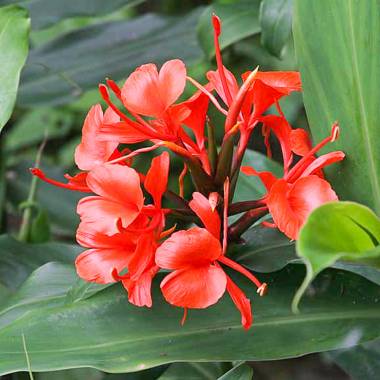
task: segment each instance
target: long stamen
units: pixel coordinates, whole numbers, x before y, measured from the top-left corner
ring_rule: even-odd
[[[187,173],[188,168],[186,164],[187,163],[184,163],[184,167],[179,176],[178,183],[179,181],[179,195],[182,199],[184,196],[184,180],[185,176]]]
[[[330,142],[334,142],[338,138],[339,134],[339,125],[336,121],[332,127],[331,134],[323,140],[313,148],[303,157],[300,160],[288,173],[285,179],[289,181],[299,177],[305,169],[305,164],[306,166],[309,164],[309,160],[315,153],[321,149]]]
[[[224,183],[224,188],[223,186],[224,191],[223,198],[224,196],[223,213],[223,255],[225,255],[227,248],[228,228],[228,217],[229,197],[229,190],[230,186],[229,178],[227,177]]]
[[[65,183],[57,181],[47,177],[43,171],[41,169],[37,168],[30,168],[30,172],[35,176],[36,176],[45,182],[46,182],[55,186],[71,190],[76,191],[91,193],[93,192],[86,186],[81,186],[68,183]]]
[[[214,32],[214,42],[216,58],[217,66],[223,89],[226,97],[227,103],[230,106],[232,102],[232,97],[230,92],[225,74],[224,69],[219,41],[219,37],[221,33],[221,23],[219,17],[214,14],[212,16],[212,21]]]
[[[223,108],[219,103],[218,101],[207,89],[194,79],[188,76],[187,75],[187,80],[191,83],[203,93],[208,96],[208,97],[218,110],[225,115],[229,114],[228,113],[228,111]]]
[[[239,264],[230,259],[225,256],[219,256],[218,261],[235,270],[242,274],[254,283],[257,287],[257,291],[260,296],[263,296],[266,292],[267,288],[267,284],[265,283],[261,283],[251,272],[247,270]]]
[[[149,147],[143,148],[138,149],[124,156],[122,156],[110,161],[108,161],[108,164],[115,164],[133,157],[138,155],[141,153],[149,152],[158,148],[163,145],[165,145],[161,142],[158,143]]]
[[[188,309],[186,306],[184,309],[184,313],[182,318],[181,321],[181,326],[183,326],[187,318],[188,310]]]

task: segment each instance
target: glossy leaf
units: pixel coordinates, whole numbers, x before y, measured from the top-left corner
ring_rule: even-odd
[[[60,104],[72,101],[86,90],[94,88],[107,77],[117,80],[125,78],[138,66],[146,63],[153,62],[159,65],[174,57],[182,59],[187,63],[194,62],[202,57],[202,52],[195,37],[195,28],[200,12],[199,8],[184,17],[167,17],[154,14],[146,14],[127,21],[118,21],[93,25],[69,33],[51,41],[31,51],[22,79],[19,103],[25,106]]]
[[[24,65],[28,52],[28,40],[30,24],[30,20],[26,11],[18,6],[9,6],[0,8],[0,84],[0,131],[9,119],[13,109],[16,97],[21,69]]]
[[[253,373],[253,369],[248,365],[245,363],[241,363],[233,368],[222,376],[217,379],[220,380],[252,380]]]
[[[76,257],[82,249],[78,246],[70,245],[71,244],[55,243],[31,244],[22,243],[7,235],[0,235],[0,285],[2,284],[9,289],[13,290],[17,289],[33,270],[50,261],[57,261],[65,263],[73,263]]]
[[[222,20],[222,33],[220,36],[220,45],[222,49],[242,39],[260,32],[259,17],[259,0],[241,0],[228,4],[216,3],[208,7],[200,17],[198,28],[198,35],[199,41],[207,57],[211,58],[215,53],[213,31],[211,21],[211,16],[214,12]]]
[[[330,270],[316,280],[313,293],[306,296],[302,315],[292,315],[289,307],[292,295],[302,276],[302,267],[294,266],[268,276],[260,275],[261,280],[268,282],[270,291],[266,297],[255,297],[250,283],[238,276],[232,276],[253,300],[255,319],[253,327],[247,332],[242,329],[239,315],[227,295],[216,305],[204,310],[190,310],[185,326],[180,326],[182,311],[163,302],[158,290],[159,276],[154,284],[154,308],[138,308],[129,304],[125,292],[120,284],[108,288],[87,299],[70,304],[65,303],[65,298],[60,296],[71,286],[71,277],[67,271],[75,269],[70,266],[62,269],[62,276],[56,270],[53,277],[61,284],[61,293],[58,287],[53,287],[56,293],[49,301],[43,296],[47,290],[42,287],[40,278],[44,272],[56,264],[49,264],[35,272],[22,292],[26,295],[29,287],[37,294],[35,298],[28,296],[27,301],[29,305],[27,312],[19,295],[17,307],[2,313],[2,320],[7,323],[0,331],[0,374],[24,370],[26,366],[21,334],[24,334],[33,371],[42,371],[88,366],[111,372],[135,371],[174,361],[198,361],[269,360],[302,355],[308,353],[342,347],[348,334],[354,330],[360,332],[356,344],[378,337],[380,288],[364,279],[338,271]],[[16,313],[19,317],[11,322],[6,322]]]
[[[179,379],[184,380],[195,380],[193,379],[202,380],[217,379],[222,376],[225,371],[223,370],[226,363],[203,363],[192,362],[188,363],[174,363],[160,376],[158,380],[175,380]]]
[[[332,181],[333,185],[341,199],[357,201],[370,207],[380,213],[380,151],[378,147],[380,110],[379,106],[380,90],[380,78],[379,74],[380,60],[380,3],[376,0],[361,1],[351,0],[339,0],[335,1],[325,0],[311,1],[295,0],[293,31],[297,57],[301,73],[305,106],[313,136],[317,142],[330,134],[331,126],[334,121],[339,121],[342,130],[339,139],[328,147],[329,150],[341,149],[346,153],[347,157],[342,164],[332,166],[326,170],[328,179]]]
[[[292,4],[293,0],[262,0],[260,8],[260,15],[261,37],[262,44],[275,56],[280,57],[284,47],[290,37],[292,25]]]
[[[103,15],[111,12],[123,6],[130,5],[135,5],[144,1],[145,0],[112,0],[108,1],[100,0],[78,0],[72,1],[50,0],[0,0],[0,5],[13,4],[15,3],[28,9],[31,16],[33,29],[39,29],[47,27],[56,23],[66,18],[77,17],[85,17]]]
[[[301,230],[296,246],[297,254],[305,260],[307,270],[307,274],[303,283],[296,295],[294,300],[293,307],[295,309],[304,291],[317,274],[334,263],[339,259],[353,262],[370,264],[380,269],[380,219],[368,208],[359,204],[351,202],[333,202],[324,205],[314,210],[310,215]]]
[[[377,380],[380,372],[380,339],[377,340],[346,349],[334,351],[327,353],[327,357],[331,359],[343,369],[348,374],[352,380]]]
[[[248,200],[252,200],[257,199],[261,197],[265,194],[265,189],[261,182],[257,177],[253,176],[247,176],[240,172],[236,188],[234,200],[235,202]],[[251,150],[247,150],[242,165],[254,167],[256,171],[269,171],[278,176],[282,176],[282,169],[281,165],[277,162],[268,158],[264,154]]]

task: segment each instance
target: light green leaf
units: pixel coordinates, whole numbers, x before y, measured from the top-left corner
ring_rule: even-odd
[[[158,380],[179,380],[177,379],[186,380],[212,380],[217,379],[225,372],[224,367],[226,363],[203,363],[191,362],[189,363],[174,363],[160,376]]]
[[[302,228],[296,246],[297,254],[305,260],[307,269],[307,274],[303,283],[296,294],[293,303],[293,309],[296,310],[300,299],[307,287],[316,276],[320,272],[340,259],[352,262],[371,264],[376,267],[380,267],[380,219],[368,208],[359,204],[351,202],[333,202],[321,206],[313,211]]]
[[[148,13],[130,20],[125,20],[98,24],[90,26],[68,33],[32,50],[21,81],[19,104],[26,106],[60,104],[71,102],[86,90],[94,88],[107,77],[117,80],[124,79],[140,65],[153,62],[159,65],[169,59],[178,58],[184,60],[187,64],[199,60],[203,55],[196,38],[196,26],[201,9],[196,9],[184,17],[167,17]]]
[[[260,32],[259,19],[259,0],[242,0],[229,4],[214,4],[206,9],[200,18],[198,28],[198,35],[199,41],[207,57],[211,58],[215,54],[213,30],[211,20],[211,16],[214,12],[221,19],[222,25],[222,32],[220,36],[220,45],[222,49],[242,39]]]
[[[28,52],[28,40],[30,25],[30,20],[26,11],[20,7],[14,6],[0,7],[0,99],[0,132],[10,117],[15,103],[19,80],[21,70],[25,62]]]
[[[267,297],[255,297],[252,284],[238,276],[231,276],[253,301],[255,320],[253,327],[247,332],[241,327],[239,314],[227,295],[213,307],[202,310],[190,310],[185,326],[180,326],[182,310],[164,303],[159,290],[160,274],[153,285],[153,308],[138,308],[128,303],[126,292],[119,283],[88,298],[68,305],[63,295],[71,285],[74,268],[50,263],[32,275],[33,282],[22,288],[23,294],[37,292],[35,296],[29,295],[25,301],[29,304],[26,310],[21,297],[16,294],[17,307],[2,313],[2,320],[7,323],[0,331],[0,374],[24,370],[26,366],[21,336],[24,335],[33,372],[82,367],[94,367],[105,371],[118,373],[139,370],[175,361],[205,361],[268,360],[303,355],[307,353],[335,349],[347,344],[345,339],[354,329],[357,333],[356,344],[376,338],[379,334],[380,310],[377,303],[380,298],[380,288],[360,277],[331,269],[315,281],[313,294],[306,297],[302,316],[292,314],[289,307],[293,293],[302,276],[302,268],[298,266],[289,266],[282,271],[259,277],[270,285]],[[42,280],[47,277],[61,284],[61,289],[53,285],[54,293],[48,302]],[[43,274],[54,266],[54,276]],[[15,312],[18,319],[10,321]],[[62,275],[56,270],[62,266]]]
[[[380,166],[379,131],[380,109],[379,105],[380,93],[380,2],[376,0],[361,1],[353,0],[323,0],[313,1],[295,0],[293,32],[297,57],[300,67],[306,111],[314,139],[318,141],[329,135],[332,123],[338,121],[342,131],[337,142],[329,146],[328,150],[341,149],[346,153],[347,157],[342,164],[327,167],[327,178],[332,181],[333,185],[341,199],[357,201],[371,207],[376,213],[380,214]]]
[[[284,48],[291,34],[292,22],[292,4],[293,0],[262,0],[260,8],[260,12],[261,40],[263,45],[267,48],[269,52],[278,57],[281,57]]]
[[[241,363],[233,368],[222,376],[217,379],[220,380],[252,380],[253,374],[253,370],[250,366],[245,363]]]

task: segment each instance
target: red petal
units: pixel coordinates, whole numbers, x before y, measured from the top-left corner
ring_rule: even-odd
[[[331,152],[321,156],[315,159],[312,163],[308,165],[304,172],[302,173],[301,177],[310,176],[308,175],[314,174],[318,172],[324,167],[333,163],[340,161],[344,159],[345,155],[342,151],[334,151],[336,152]]]
[[[258,176],[263,183],[267,191],[269,191],[274,183],[278,180],[277,179],[271,172],[265,172],[267,171],[262,172],[258,172],[253,168],[249,166],[243,166],[242,165],[241,170],[245,175],[250,176]]]
[[[241,322],[244,328],[247,329],[251,328],[253,317],[252,319],[252,314],[250,301],[245,295],[243,291],[227,276],[227,290],[232,300],[237,308],[241,314]]]
[[[275,223],[280,230],[292,239],[297,239],[299,230],[312,210],[327,202],[337,200],[337,196],[328,182],[314,175],[299,179],[292,185],[288,184],[285,180],[278,180],[272,187],[267,199],[267,205]]]
[[[208,71],[206,75],[208,79],[218,94],[226,105],[229,105],[227,99],[222,83],[219,72],[217,71]],[[224,73],[226,77],[227,81],[227,85],[232,98],[235,98],[239,90],[239,87],[235,77],[227,68],[223,66]]]
[[[185,231],[183,230],[173,233],[170,238],[163,242],[156,252],[156,263],[159,267],[169,269],[177,269],[194,266],[207,265],[216,260],[222,253],[222,248],[220,242],[204,228],[195,227]]]
[[[295,129],[291,131],[290,137],[291,143],[291,148],[294,153],[301,156],[305,156],[311,149],[312,147],[310,139],[308,134],[304,129],[298,128],[300,129]]]
[[[152,160],[150,168],[147,173],[145,178],[144,185],[145,189],[153,196],[154,203],[157,208],[161,208],[161,199],[163,195],[167,188],[168,176],[169,172],[170,158],[168,152],[163,152],[161,155],[154,158]]]
[[[130,122],[123,121],[117,123],[104,125],[98,135],[98,140],[103,141],[114,141],[119,143],[132,144],[142,142],[150,139],[152,137],[148,134],[144,134],[140,131],[134,127],[134,122],[130,121]]]
[[[208,231],[212,234],[218,239],[220,238],[220,234],[221,222],[217,210],[213,211],[209,201],[204,195],[198,192],[193,192],[193,199],[189,203],[190,208],[196,213],[201,220]]]
[[[293,91],[301,91],[302,89],[300,73],[293,71],[288,71],[280,72],[282,71],[268,72],[261,72],[259,71],[256,75],[256,79],[260,80],[268,86],[272,87],[286,95],[290,94]]]
[[[85,251],[77,257],[75,263],[78,275],[83,279],[90,282],[94,282],[102,284],[111,283],[115,281],[112,275],[112,270],[115,268],[119,272],[126,268],[128,260],[128,255],[126,251],[122,249],[121,250],[115,249],[90,249]]]
[[[98,141],[97,137],[103,123],[115,123],[119,121],[119,117],[112,109],[108,108],[104,116],[100,105],[98,104],[91,108],[86,117],[82,131],[82,140],[75,150],[75,161],[80,170],[90,170],[96,166],[106,162],[118,145],[117,141],[108,142],[104,141]]]
[[[155,266],[145,272],[139,277],[137,281],[133,281],[128,279],[122,281],[123,286],[127,289],[129,298],[129,302],[136,306],[143,307],[143,306],[150,307],[152,306],[151,287],[152,281],[158,270],[158,267]]]
[[[227,282],[226,275],[222,269],[212,265],[200,266],[202,267],[181,270],[177,270],[166,276],[160,285],[163,294],[167,302],[175,306],[193,308],[205,308],[216,303],[223,295],[225,291]]]

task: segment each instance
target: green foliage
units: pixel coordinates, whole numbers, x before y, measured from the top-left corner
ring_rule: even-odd
[[[264,0],[261,2],[260,13],[260,24],[262,33],[261,34],[262,44],[273,54],[278,57],[281,57],[285,45],[289,39],[291,33],[292,23],[292,4],[293,0]]]
[[[305,107],[313,136],[317,142],[328,135],[333,122],[338,121],[341,127],[341,135],[336,143],[329,149],[342,149],[348,156],[341,165],[329,168],[325,171],[341,199],[360,202],[370,207],[376,212],[380,213],[380,150],[378,149],[380,112],[379,101],[380,78],[379,74],[380,60],[380,3],[376,0],[363,1],[347,0],[332,1],[328,0],[311,1],[295,0],[294,40],[302,78]]]
[[[355,343],[365,342],[378,336],[377,326],[380,316],[380,312],[377,304],[380,294],[377,286],[357,276],[348,275],[343,272],[329,271],[315,282],[313,294],[306,297],[302,315],[292,315],[289,307],[292,295],[302,276],[301,267],[295,266],[262,278],[269,283],[270,297],[254,297],[255,324],[248,332],[242,329],[239,316],[231,302],[226,296],[219,304],[204,310],[192,310],[184,327],[179,326],[182,311],[165,304],[157,292],[161,275],[154,284],[155,302],[152,309],[138,308],[128,303],[126,294],[120,285],[113,286],[97,293],[92,297],[68,304],[65,295],[72,285],[75,274],[72,265],[56,264],[47,264],[32,274],[19,292],[14,295],[18,303],[1,311],[0,343],[2,348],[0,355],[0,373],[6,373],[26,368],[21,338],[22,332],[25,337],[32,368],[36,371],[89,366],[113,372],[135,371],[171,361],[226,360],[256,360],[282,358],[318,351],[341,347],[345,344],[345,337],[352,329],[361,331]],[[238,283],[248,295],[252,293],[252,285],[239,277]],[[277,327],[273,335],[273,326]],[[42,331],[44,338],[41,342]]]
[[[7,6],[0,9],[0,100],[0,132],[10,117],[15,103],[20,74],[22,68],[26,59],[28,51],[28,40],[30,20],[26,11],[16,6]]]
[[[297,254],[305,260],[307,268],[307,275],[302,285],[298,291],[294,299],[293,308],[297,308],[298,303],[304,291],[317,274],[340,259],[349,261],[370,264],[380,268],[380,220],[371,210],[364,206],[351,202],[333,202],[324,205],[314,210],[301,230],[299,238],[297,242]]]

